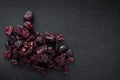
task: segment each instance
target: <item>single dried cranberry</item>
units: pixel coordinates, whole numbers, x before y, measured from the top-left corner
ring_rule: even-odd
[[[58,50],[60,50],[57,52],[62,53],[64,52],[69,48],[65,45],[61,45]]]
[[[30,34],[27,28],[22,28],[21,34],[23,38],[27,38]]]
[[[11,62],[11,64],[16,65],[18,64],[18,61],[16,59],[12,59]]]
[[[14,29],[12,26],[8,26],[5,28],[5,32],[9,37],[11,35]]]
[[[46,41],[44,36],[43,35],[39,35],[38,37],[37,35],[36,42],[39,44],[44,44]]]
[[[65,64],[66,54],[61,54],[60,56],[56,57],[55,61],[59,64],[57,65],[64,65]]]
[[[23,45],[25,48],[29,48],[29,46],[27,42],[25,41],[23,44]]]
[[[10,51],[6,51],[3,53],[3,57],[6,59],[10,58],[11,55]]]
[[[49,61],[49,58],[47,54],[45,53],[43,54],[41,54],[40,57],[40,62],[44,62],[45,63]]]
[[[64,40],[64,36],[61,34],[59,34],[56,38],[56,40],[60,41]]]
[[[24,21],[31,21],[32,20],[34,15],[32,11],[30,10],[26,12],[24,16]]]
[[[63,66],[62,68],[62,72],[66,74],[68,74],[69,70],[67,66]]]
[[[24,24],[25,27],[30,30],[33,29],[33,24],[31,22],[27,21],[25,21]]]
[[[68,57],[73,55],[73,51],[70,49],[69,49],[65,52]]]
[[[22,45],[23,41],[22,40],[18,40],[15,42],[15,46],[19,49]]]
[[[36,43],[35,41],[30,41],[32,42],[28,42],[28,47],[29,49],[33,49],[35,47]]]
[[[20,55],[26,55],[27,54],[26,51],[27,51],[26,48],[22,47],[19,52]]]
[[[47,46],[45,45],[40,47],[39,46],[36,50],[36,53],[39,54],[43,53],[47,51]]]
[[[48,42],[56,42],[56,38],[55,40],[56,35],[52,32],[46,32],[45,34],[45,38],[46,38]]]
[[[68,59],[67,58],[65,62],[68,64],[72,63],[74,60],[74,58],[70,57]]]

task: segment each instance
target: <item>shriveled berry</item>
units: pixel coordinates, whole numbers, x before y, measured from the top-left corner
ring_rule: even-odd
[[[40,47],[39,47],[36,49],[36,53],[39,54],[41,54],[47,51],[47,46],[45,45]]]
[[[26,48],[22,47],[19,52],[20,56],[21,54],[22,56],[27,54],[26,51],[27,51]]]
[[[70,49],[69,49],[65,52],[68,57],[73,55],[73,51]]]
[[[23,41],[22,40],[18,40],[16,41],[15,42],[15,46],[19,49],[22,45]]]
[[[56,38],[55,40],[56,35],[52,32],[46,32],[45,34],[45,38],[46,38],[48,42],[56,42]]]
[[[25,27],[30,30],[33,29],[33,24],[31,22],[27,21],[25,21],[24,24]]]
[[[10,58],[11,55],[10,51],[6,51],[3,53],[3,57],[6,59]]]
[[[11,35],[14,29],[12,26],[8,26],[5,28],[5,32],[9,37]]]
[[[59,34],[56,38],[57,41],[63,41],[64,40],[64,36],[61,34]]]
[[[31,21],[32,20],[34,15],[32,11],[30,10],[26,12],[24,16],[24,21]]]
[[[45,42],[46,41],[44,36],[42,35],[40,35],[36,37],[36,42],[39,44],[44,44]]]
[[[62,72],[66,74],[68,74],[69,70],[67,66],[63,66],[62,68]]]
[[[12,59],[11,62],[11,64],[16,65],[18,64],[18,61],[16,59]]]
[[[74,60],[74,58],[72,57],[68,57],[70,58],[66,59],[66,63],[69,64],[73,62]]]
[[[23,38],[27,38],[30,34],[27,28],[22,28],[21,30],[21,34]]]

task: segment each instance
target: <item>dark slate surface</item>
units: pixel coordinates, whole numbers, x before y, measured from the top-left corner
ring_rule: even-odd
[[[89,1],[81,0],[0,0],[0,80],[120,80],[120,11],[119,2],[115,2],[110,0],[109,1],[101,0],[87,0]],[[3,33],[5,26],[10,25],[22,24],[22,18],[24,14],[27,10],[33,10],[35,14],[35,20],[34,22],[35,26],[35,30],[39,31],[40,32],[51,31],[57,33],[63,33],[65,36],[66,42],[69,46],[69,47],[73,49],[75,58],[75,62],[71,65],[70,66],[70,71],[69,75],[64,75],[60,73],[53,70],[48,71],[48,73],[46,76],[42,76],[39,72],[29,70],[28,68],[23,69],[25,70],[21,70],[18,68],[13,66],[7,61],[3,59],[2,54],[5,49],[4,43],[7,41],[7,37]]]

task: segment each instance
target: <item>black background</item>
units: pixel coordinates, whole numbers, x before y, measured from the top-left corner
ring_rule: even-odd
[[[110,0],[107,1],[103,0],[87,0],[89,1],[83,0],[0,0],[0,80],[120,80],[120,11],[119,2],[112,1]],[[60,73],[53,70],[48,71],[48,74],[45,76],[43,76],[36,71],[32,71],[27,68],[21,70],[17,67],[12,66],[9,62],[9,61],[3,59],[2,54],[4,52],[5,48],[4,44],[7,40],[7,38],[4,34],[3,32],[5,27],[9,25],[13,25],[14,26],[18,24],[23,24],[22,20],[24,13],[28,10],[33,10],[35,15],[34,26],[35,24],[35,30],[39,31],[40,32],[51,31],[57,33],[63,33],[65,36],[65,40],[67,44],[74,52],[75,62],[69,66],[70,72],[68,75],[64,75]]]

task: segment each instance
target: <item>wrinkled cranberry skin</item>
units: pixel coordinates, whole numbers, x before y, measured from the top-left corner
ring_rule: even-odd
[[[14,29],[12,26],[8,26],[5,28],[5,32],[9,37],[11,35]]]
[[[56,38],[55,40],[56,35],[52,32],[46,32],[45,35],[46,40],[47,38],[47,42],[56,42]]]
[[[19,49],[22,45],[23,41],[22,40],[18,40],[15,42],[15,46]]]
[[[25,21],[24,24],[25,27],[30,30],[33,29],[33,24],[31,22],[27,21]]]
[[[18,61],[16,59],[12,59],[11,62],[11,64],[16,65],[18,64]]]
[[[23,38],[27,38],[30,34],[27,28],[22,28],[21,34]]]
[[[11,55],[10,51],[6,51],[3,53],[3,57],[6,59],[10,58]]]
[[[64,40],[64,36],[61,34],[57,36],[56,39],[58,41],[63,41]]]
[[[30,10],[26,12],[24,16],[24,21],[31,21],[33,19],[33,15],[34,16],[32,11]]]
[[[73,62],[74,60],[74,58],[70,57],[67,59],[66,58],[66,63],[69,64]]]

